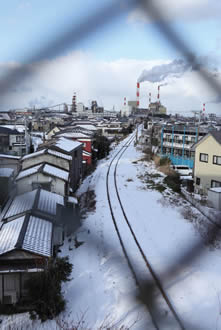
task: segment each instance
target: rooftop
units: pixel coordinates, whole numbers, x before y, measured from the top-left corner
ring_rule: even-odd
[[[52,255],[51,247],[52,243],[52,223],[46,220],[36,217],[27,215],[29,216],[24,216],[20,217],[13,220],[5,223],[1,226],[0,233],[0,255],[11,251],[15,249],[20,249],[24,250],[48,257]]]

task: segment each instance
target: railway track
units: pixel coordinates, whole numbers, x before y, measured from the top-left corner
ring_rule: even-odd
[[[146,306],[151,317],[153,325],[157,329],[166,329],[171,330],[176,329],[180,329],[184,330],[185,328],[161,282],[144,252],[138,240],[124,209],[121,200],[117,183],[117,169],[120,159],[136,137],[134,133],[116,154],[111,161],[109,165],[106,177],[106,185],[108,202],[114,226],[116,231],[124,254],[137,286],[139,288],[142,301]],[[135,248],[139,251],[140,258],[141,258],[146,270],[145,272],[145,276],[140,277],[136,266],[133,260],[133,256],[128,252],[127,245],[124,239],[124,233],[127,229],[130,233],[130,236],[134,243]],[[148,292],[144,292],[146,279],[149,284],[151,281],[151,288]],[[120,210],[120,217],[116,210],[116,205],[117,203]],[[115,197],[112,195],[114,190]],[[112,186],[111,183],[111,178],[112,180]],[[150,290],[151,292],[149,297]]]

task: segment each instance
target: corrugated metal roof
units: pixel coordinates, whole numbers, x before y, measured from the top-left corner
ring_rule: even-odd
[[[63,205],[64,205],[64,198],[60,195],[44,190],[41,189],[37,208],[44,212],[56,215],[56,213],[57,203]]]
[[[64,159],[70,160],[73,158],[69,155],[67,155],[60,152],[54,150],[48,149],[47,151],[48,153]]]
[[[37,191],[38,190],[33,190],[33,191],[25,193],[16,197],[15,197],[10,206],[4,217],[4,218],[8,218],[15,215],[22,213],[28,210],[32,209]]]
[[[21,171],[16,178],[16,181],[28,176],[33,174],[37,173],[42,164],[36,166],[34,166],[25,170]]]
[[[52,252],[51,250],[52,238],[52,229],[53,227],[51,222],[32,216],[31,215],[29,221],[23,242],[22,248],[29,251],[42,255],[47,256],[51,256]]]
[[[70,152],[79,147],[82,143],[79,143],[81,142],[70,140],[62,137],[60,138],[55,142],[55,146],[67,152]]]
[[[45,153],[46,149],[44,149],[39,151],[38,151],[24,156],[22,159],[23,160],[30,159],[28,158],[36,157],[37,156]]]
[[[51,165],[45,164],[43,168],[43,172],[49,174],[50,176],[50,174],[63,180],[68,181],[69,179],[69,172],[64,170],[62,170],[56,167]]]
[[[13,250],[18,240],[19,235],[23,224],[24,222],[24,216],[21,217],[16,219],[9,222],[3,224],[0,231],[0,254],[2,254],[10,251]]]
[[[20,156],[16,156],[4,154],[0,154],[0,158],[4,158],[13,159],[19,160],[21,157]]]

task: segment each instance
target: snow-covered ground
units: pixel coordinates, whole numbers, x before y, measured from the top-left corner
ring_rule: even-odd
[[[221,283],[220,279],[221,267],[221,256],[218,240],[207,238],[207,230],[211,228],[205,217],[180,197],[167,189],[161,193],[149,185],[144,178],[148,176],[156,182],[161,182],[163,177],[154,176],[157,172],[153,163],[148,163],[142,160],[143,155],[132,143],[120,160],[117,172],[117,183],[122,202],[129,220],[149,261],[160,278],[167,293],[186,329],[198,329],[202,330],[221,329]],[[68,320],[69,324],[83,320],[82,329],[98,329],[101,324],[105,330],[110,324],[115,325],[114,329],[119,329],[122,325],[129,327],[134,324],[133,329],[154,329],[150,316],[145,307],[136,298],[138,291],[133,277],[124,256],[115,231],[107,201],[106,184],[106,175],[111,158],[125,142],[121,142],[107,159],[100,161],[94,173],[86,178],[79,190],[78,195],[94,190],[96,197],[96,209],[87,213],[81,227],[77,233],[77,240],[84,243],[77,248],[73,245],[76,234],[66,240],[61,255],[68,255],[73,265],[72,280],[63,286],[64,294],[67,301],[66,312],[59,318]],[[25,329],[28,325],[33,329],[55,329],[59,328],[54,320],[42,324],[38,322],[29,322],[26,315],[15,317],[17,328]],[[133,262],[142,273],[141,277],[145,279],[145,273],[134,249],[134,243],[125,230],[125,237],[130,256],[134,258]],[[119,217],[119,226],[122,220],[113,192],[113,209]],[[2,329],[9,329],[10,318],[4,317],[1,325]]]

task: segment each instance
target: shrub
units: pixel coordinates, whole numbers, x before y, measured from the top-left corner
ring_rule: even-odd
[[[33,305],[33,312],[31,312],[31,318],[35,318],[37,313],[42,322],[48,319],[52,319],[65,309],[65,301],[61,292],[61,286],[62,282],[68,281],[72,270],[72,264],[69,263],[68,256],[63,258],[57,258],[54,260],[50,260],[46,268],[43,272],[39,272],[33,275],[31,279],[28,281],[27,286],[30,298]]]
[[[159,162],[159,166],[162,166],[170,164],[170,159],[167,157],[164,157],[160,158]]]
[[[175,192],[180,193],[181,189],[180,187],[181,185],[180,175],[178,173],[174,172],[175,173],[170,174],[164,178],[164,181],[168,186],[170,188]]]

